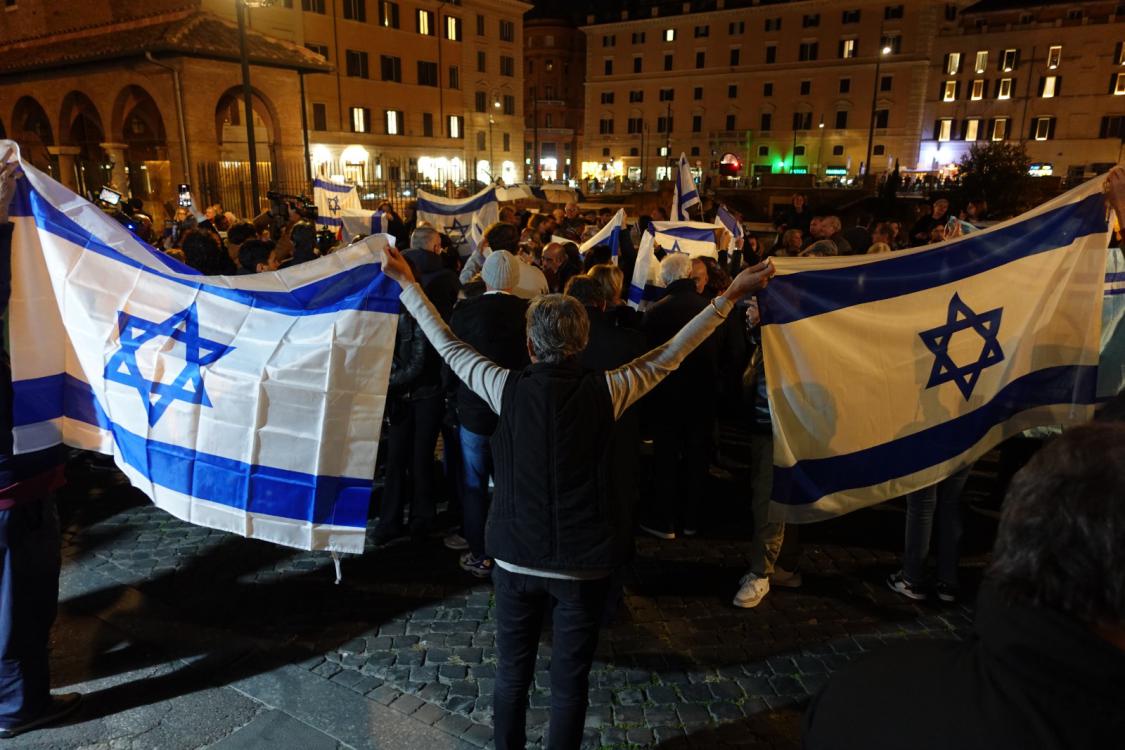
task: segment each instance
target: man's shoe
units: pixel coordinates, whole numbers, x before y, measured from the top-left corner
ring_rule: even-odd
[[[939,600],[944,603],[951,604],[956,603],[959,593],[958,588],[954,585],[939,581],[935,587],[936,594]]]
[[[493,560],[486,558],[475,558],[471,552],[467,552],[460,556],[459,563],[461,569],[479,578],[487,578],[491,576],[493,565]]]
[[[468,541],[458,533],[452,533],[443,538],[443,543],[446,548],[452,550],[461,551],[469,549]]]
[[[755,608],[769,592],[770,582],[768,578],[760,577],[753,573],[747,573],[740,581],[740,587],[733,600],[734,606],[744,608]]]
[[[888,577],[886,582],[888,587],[893,591],[913,600],[922,601],[927,598],[927,594],[922,590],[913,584],[906,580],[901,570],[892,574]]]
[[[684,527],[682,531],[685,537],[693,537],[698,534],[698,530],[695,528]]]
[[[677,537],[674,531],[668,531],[640,524],[639,528],[643,531],[659,539],[669,540],[673,540]]]
[[[775,566],[773,573],[769,576],[770,584],[787,588],[799,588],[803,582],[800,572],[794,571],[787,571],[779,566]]]
[[[52,695],[50,704],[44,713],[37,717],[11,727],[0,729],[0,739],[10,739],[37,728],[49,725],[62,719],[75,711],[80,705],[82,698],[82,693],[72,693]]]

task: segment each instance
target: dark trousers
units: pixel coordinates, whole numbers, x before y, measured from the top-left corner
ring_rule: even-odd
[[[461,492],[463,516],[463,534],[474,557],[481,560],[485,554],[484,545],[487,516],[490,504],[488,483],[492,470],[492,459],[489,436],[480,435],[461,426],[459,435],[461,452]]]
[[[610,586],[610,578],[585,581],[563,580],[511,573],[497,565],[493,570],[497,624],[496,641],[498,664],[494,692],[494,739],[497,750],[522,750],[526,743],[526,714],[530,688],[534,675],[539,639],[544,620],[551,612],[553,633],[550,670],[551,708],[547,746],[549,750],[577,750],[581,743],[588,703],[589,674],[597,644],[601,617]]]
[[[645,525],[667,531],[674,531],[678,524],[681,528],[698,529],[698,513],[704,487],[707,480],[708,453],[714,416],[699,411],[698,407],[685,403],[657,411],[652,426],[653,448],[653,503],[647,508],[642,508],[641,516]]]
[[[413,533],[424,533],[429,530],[435,515],[434,478],[434,451],[444,412],[444,401],[442,396],[396,403],[389,419],[384,489],[379,522],[375,533],[377,538],[386,539],[400,534],[403,529],[403,513],[406,507],[410,507],[410,528]]]
[[[48,656],[48,638],[57,610],[60,567],[60,536],[57,512],[53,499],[26,502],[9,510],[0,510],[0,728],[9,728],[34,718],[44,711],[50,703]]]

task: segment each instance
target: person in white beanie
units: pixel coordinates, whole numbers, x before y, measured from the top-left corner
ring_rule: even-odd
[[[512,294],[520,279],[522,264],[511,252],[495,248],[484,261],[480,274],[487,291],[481,296],[461,301],[454,309],[450,324],[455,335],[495,362],[512,369],[521,369],[530,364],[526,344],[525,318],[528,302]],[[461,470],[460,482],[463,511],[462,535],[469,548],[460,558],[460,567],[479,578],[491,575],[492,561],[484,556],[485,523],[489,506],[488,485],[493,466],[489,440],[497,424],[497,417],[489,407],[463,383],[458,380],[456,400],[460,420]]]

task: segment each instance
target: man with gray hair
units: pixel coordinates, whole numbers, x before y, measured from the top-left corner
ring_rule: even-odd
[[[452,370],[499,418],[491,443],[494,458],[495,492],[486,527],[486,552],[494,561],[498,662],[493,705],[496,747],[501,750],[526,746],[525,718],[543,618],[552,616],[551,701],[548,748],[576,748],[580,745],[588,699],[588,678],[612,570],[626,562],[632,553],[632,528],[621,522],[629,515],[610,448],[612,426],[638,400],[682,364],[684,358],[716,329],[742,297],[764,286],[774,271],[768,261],[743,271],[723,294],[704,304],[697,315],[666,344],[610,372],[585,372],[577,363],[590,335],[588,317],[580,302],[564,295],[547,295],[532,301],[527,313],[526,344],[532,365],[520,371],[501,367],[452,335],[414,280],[412,271],[394,247],[385,250],[384,272],[403,286],[402,301]]]

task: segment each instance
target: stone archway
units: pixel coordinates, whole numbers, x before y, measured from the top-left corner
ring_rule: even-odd
[[[148,203],[156,203],[171,198],[172,192],[166,133],[163,116],[154,98],[141,85],[126,85],[119,93],[114,103],[110,136],[113,142],[103,145],[115,164],[115,176],[120,176],[127,180],[129,194]],[[154,210],[154,206],[149,208],[150,213]]]
[[[241,87],[230,87],[218,97],[215,110],[215,132],[219,158],[218,164],[204,165],[200,176],[206,187],[207,200],[220,202],[224,207],[232,209],[240,216],[255,216],[263,207],[253,205],[253,198],[250,192],[250,171],[248,141],[245,120],[245,104]],[[262,192],[272,184],[278,161],[279,118],[273,103],[260,90],[252,89],[252,107],[258,183]]]
[[[19,144],[22,158],[41,170],[53,172],[54,166],[48,149],[55,145],[53,130],[46,111],[36,99],[30,96],[23,96],[15,104],[11,118],[11,138]]]
[[[107,140],[101,116],[96,106],[83,92],[72,91],[63,98],[59,120],[59,147],[55,149],[58,157],[60,180],[81,194],[89,194],[112,180],[112,169],[101,146]]]

